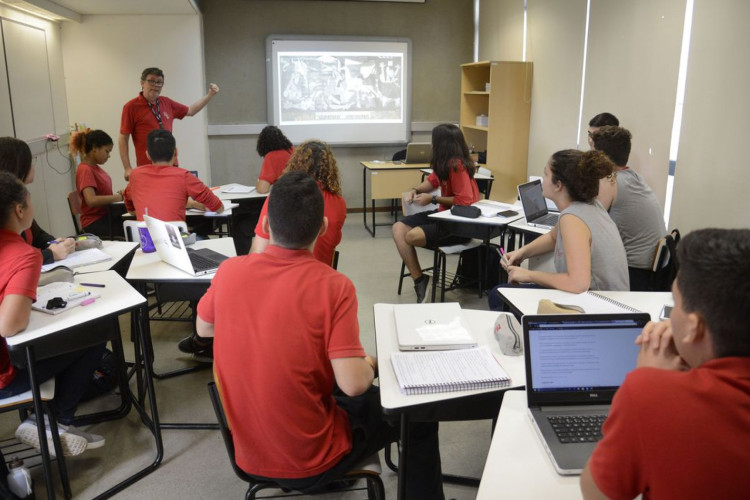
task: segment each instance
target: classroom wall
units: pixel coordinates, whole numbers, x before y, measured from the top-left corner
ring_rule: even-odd
[[[588,58],[583,59],[587,0],[528,0],[527,60],[534,62],[529,162],[528,175],[539,175],[551,152],[577,146],[587,150],[586,133],[589,118],[602,111],[613,112],[634,135],[630,165],[643,174],[663,204],[665,198],[685,8],[685,0],[636,0],[625,2],[614,0],[591,0]],[[679,227],[683,232],[713,224],[725,227],[750,227],[750,201],[745,192],[750,182],[750,174],[743,164],[742,145],[747,142],[746,118],[750,113],[750,60],[748,53],[750,25],[749,4],[741,0],[696,0],[680,141],[669,227]],[[496,17],[482,15],[480,30],[480,59],[500,59],[507,55],[506,49],[514,44],[496,33],[501,30],[514,37],[520,32],[519,0],[480,0],[480,11]],[[583,63],[586,67],[581,130],[577,136]]]
[[[5,68],[5,54],[11,52],[22,53],[25,42],[23,34],[20,38],[14,36],[28,28],[36,41],[42,40],[41,45],[35,44],[34,57],[27,60],[16,59],[15,63],[21,74],[14,72],[14,65],[9,65],[4,85],[0,86],[0,109],[4,113],[2,134],[13,135],[29,143],[35,162],[35,182],[28,186],[35,209],[35,218],[41,227],[56,236],[72,235],[73,227],[67,203],[67,193],[72,189],[71,170],[65,145],[48,141],[41,136],[47,133],[66,134],[68,117],[61,51],[61,41],[59,25],[35,17],[4,6],[0,4],[0,18],[13,24],[12,30],[15,34],[5,33],[0,60]],[[15,104],[14,115],[16,122],[15,135],[9,121],[10,103]],[[33,111],[37,99],[43,99],[46,105],[43,113]],[[43,75],[27,85],[22,82],[30,75]],[[8,80],[17,84],[8,85]],[[26,64],[33,67],[21,68]]]
[[[83,123],[92,128],[99,128],[107,132],[116,142],[111,157],[104,167],[112,178],[115,191],[126,186],[117,144],[122,106],[140,92],[140,76],[143,69],[154,66],[161,68],[165,74],[164,95],[189,106],[207,92],[207,86],[213,75],[206,73],[203,61],[203,35],[200,15],[84,15],[81,23],[66,22],[62,24],[63,54],[70,123]],[[182,168],[199,171],[199,177],[208,183],[212,182],[209,164],[206,109],[195,116],[175,121],[173,127]],[[218,101],[230,99],[232,93],[221,90],[208,107]],[[131,162],[135,163],[135,154],[130,140]]]
[[[213,0],[202,5],[204,22],[206,69],[208,75],[221,85],[227,97],[209,108],[211,166],[215,183],[234,181],[255,184],[260,170],[261,160],[255,151],[257,134],[267,122],[265,55],[265,39],[270,34],[300,34],[408,37],[412,39],[413,70],[412,107],[413,141],[429,141],[429,133],[434,125],[447,121],[457,123],[459,117],[460,91],[460,64],[471,61],[473,42],[473,0],[431,0],[422,4],[379,2],[340,2],[309,0],[270,1],[266,0]],[[362,208],[361,160],[390,159],[393,153],[404,146],[342,148],[334,149],[342,175],[343,190],[349,208]],[[240,133],[233,135],[226,134],[226,125],[239,125]]]

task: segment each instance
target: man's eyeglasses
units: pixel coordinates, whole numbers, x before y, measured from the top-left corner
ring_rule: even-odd
[[[153,80],[149,79],[144,81],[151,85],[156,87],[160,87],[164,85],[164,81],[162,80]]]

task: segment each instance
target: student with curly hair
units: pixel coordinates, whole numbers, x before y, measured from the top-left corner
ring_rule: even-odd
[[[0,137],[0,170],[13,174],[25,184],[31,184],[35,176],[35,169],[30,148],[26,142],[12,137]],[[41,251],[43,264],[49,264],[65,258],[71,253],[75,251],[75,242],[74,238],[54,237],[45,231],[33,220],[30,228],[25,229],[22,234],[26,242]]]
[[[107,205],[125,200],[122,191],[113,192],[112,181],[111,177],[100,165],[107,161],[113,148],[113,140],[107,133],[101,130],[88,130],[72,133],[70,140],[69,152],[80,155],[81,161],[76,171],[76,188],[81,199],[81,225],[84,232],[95,234],[101,237],[110,234],[110,223],[108,215]],[[117,234],[122,234],[122,224],[114,224],[112,228]]]
[[[542,186],[544,195],[554,201],[561,211],[559,222],[552,230],[517,250],[506,254],[507,262],[502,264],[508,272],[510,283],[534,283],[543,287],[579,293],[589,290],[629,290],[629,284],[626,254],[617,227],[596,198],[600,179],[612,174],[615,167],[605,154],[595,151],[562,150],[553,154],[545,167]],[[519,265],[527,258],[553,252],[556,273],[525,269]],[[500,300],[496,289],[490,296],[490,306],[494,309],[500,308]]]
[[[289,159],[294,151],[293,145],[278,127],[269,125],[262,130],[257,140],[256,151],[263,159],[261,170],[258,181],[256,185],[256,192],[263,194],[268,193],[272,184],[276,182],[281,175]]]

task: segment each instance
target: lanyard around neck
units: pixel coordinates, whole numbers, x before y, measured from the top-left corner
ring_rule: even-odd
[[[157,97],[155,106],[151,104],[151,102],[144,97],[151,111],[157,120],[159,124],[159,129],[164,129],[164,128],[161,116],[159,101],[158,97]]]

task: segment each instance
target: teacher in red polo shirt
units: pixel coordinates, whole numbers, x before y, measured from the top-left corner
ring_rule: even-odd
[[[160,68],[151,67],[144,70],[141,76],[141,86],[142,90],[137,97],[129,101],[123,106],[118,144],[121,158],[124,169],[124,177],[128,181],[132,167],[129,152],[129,140],[132,135],[136,156],[136,166],[151,163],[146,155],[146,138],[149,132],[156,129],[162,129],[171,132],[173,120],[195,115],[202,110],[220,89],[216,84],[210,83],[208,93],[190,106],[185,105],[160,95],[164,84],[164,73]]]

